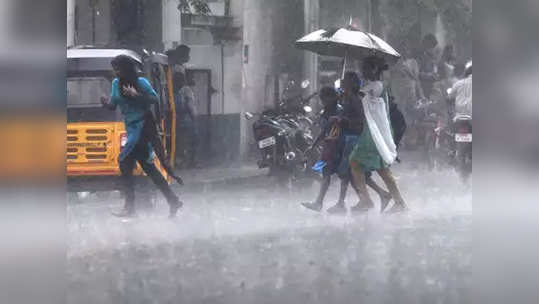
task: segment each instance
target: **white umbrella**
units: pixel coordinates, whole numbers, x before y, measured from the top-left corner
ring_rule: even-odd
[[[341,28],[326,30],[322,29],[313,32],[296,41],[295,45],[298,48],[316,53],[320,55],[340,57],[345,58],[345,63],[347,57],[358,59],[362,59],[371,56],[377,56],[383,58],[387,64],[395,64],[401,56],[395,49],[382,39],[373,34],[349,27],[347,28]]]

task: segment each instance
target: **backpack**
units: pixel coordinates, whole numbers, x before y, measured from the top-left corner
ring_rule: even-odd
[[[332,163],[336,161],[338,157],[338,145],[341,133],[341,129],[336,121],[332,126],[328,134],[325,138],[322,145],[321,160],[327,163]]]
[[[394,142],[398,150],[398,148],[406,130],[407,126],[404,116],[402,112],[398,107],[398,105],[394,101],[396,97],[392,96],[390,88],[388,88],[384,94],[384,98],[385,98],[389,108],[389,112],[391,127],[393,132],[393,136]]]
[[[398,148],[403,137],[407,127],[405,119],[403,114],[398,107],[394,102],[390,102],[389,111],[390,119],[393,131],[393,135],[395,144]]]

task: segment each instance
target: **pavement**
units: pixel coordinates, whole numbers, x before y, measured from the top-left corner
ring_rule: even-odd
[[[185,184],[182,190],[188,192],[203,192],[208,191],[211,189],[218,189],[229,186],[240,185],[250,185],[267,182],[268,178],[268,169],[260,169],[255,163],[247,162],[239,162],[226,166],[202,167],[203,168],[176,170],[177,172],[182,178]]]

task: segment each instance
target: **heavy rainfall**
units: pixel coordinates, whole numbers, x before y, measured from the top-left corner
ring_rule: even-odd
[[[472,0],[158,0],[67,0],[67,120],[66,159],[67,191],[67,303],[471,303],[472,191]]]

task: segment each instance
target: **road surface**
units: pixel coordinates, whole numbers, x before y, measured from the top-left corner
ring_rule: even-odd
[[[411,209],[406,214],[382,215],[376,210],[360,215],[333,216],[304,209],[299,204],[315,197],[316,187],[291,191],[273,186],[269,182],[248,187],[232,186],[228,189],[189,193],[182,196],[185,206],[176,220],[167,220],[167,204],[161,198],[154,209],[142,209],[136,219],[122,220],[110,216],[110,212],[120,208],[123,202],[117,194],[91,196],[81,201],[68,203],[68,303],[340,303],[471,303],[471,247],[472,199],[471,190],[462,186],[452,171],[426,173],[411,163],[394,167],[399,185]],[[326,200],[325,209],[335,203],[339,184],[334,183]],[[347,201],[349,207],[357,202],[357,198],[350,189]]]

